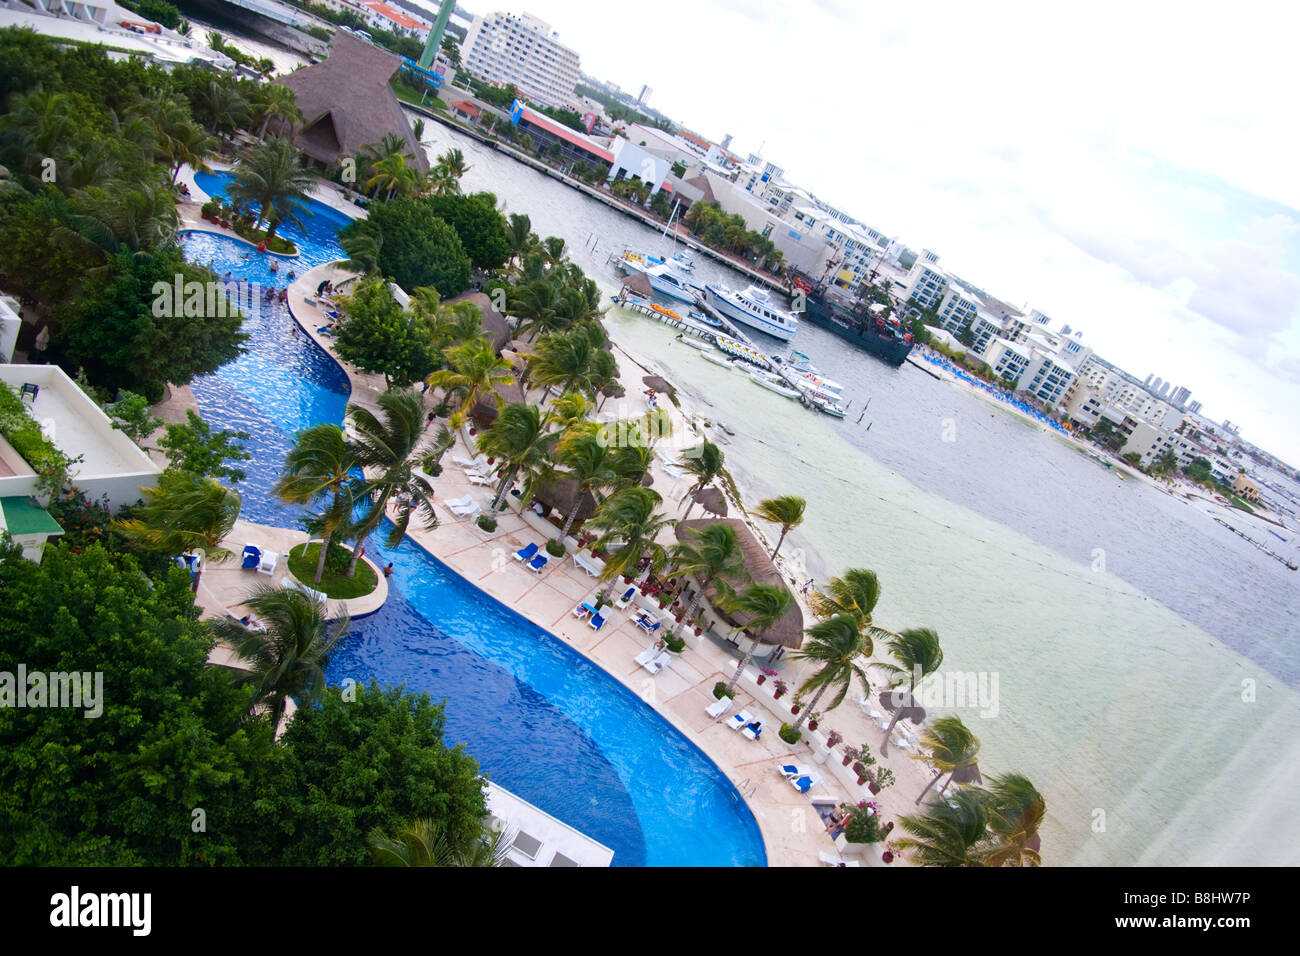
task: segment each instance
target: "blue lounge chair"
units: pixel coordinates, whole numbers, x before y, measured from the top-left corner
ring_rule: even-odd
[[[543,554],[538,554],[528,562],[528,567],[535,572],[540,574],[548,562],[548,557]]]
[[[588,621],[588,626],[597,631],[602,628],[606,620],[604,617],[599,614],[594,614]]]
[[[261,551],[257,547],[250,545],[246,545],[242,553],[241,569],[257,569],[261,562]]]
[[[635,623],[648,633],[654,633],[661,626],[661,622],[656,621],[653,625],[647,625],[643,620],[638,619]]]
[[[757,740],[761,734],[763,728],[761,721],[754,720],[747,724],[741,728],[741,733],[745,736],[752,740]]]
[[[537,553],[539,549],[538,543],[534,542],[526,546],[526,547],[515,552],[515,560],[522,561],[530,561]]]

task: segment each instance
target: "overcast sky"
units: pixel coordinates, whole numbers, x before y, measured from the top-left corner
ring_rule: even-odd
[[[1030,305],[1079,330],[1099,354],[1143,379],[1149,372],[1190,388],[1210,418],[1239,422],[1244,437],[1300,466],[1300,429],[1293,425],[1300,398],[1300,143],[1295,102],[1300,46],[1300,7],[1286,3],[1096,2],[1084,5],[936,0],[887,8],[841,0],[806,0],[798,3],[707,0],[641,6],[596,0],[461,0],[475,14],[497,9],[543,17],[580,56],[583,70],[635,94],[644,82],[654,89],[649,104],[711,139],[734,134],[733,151],[757,151],[786,169],[786,177],[915,249],[933,248],[946,268],[1015,306]]]

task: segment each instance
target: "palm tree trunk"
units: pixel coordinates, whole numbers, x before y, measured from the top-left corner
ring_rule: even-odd
[[[322,539],[316,572],[313,584],[318,586],[323,575],[329,543],[332,537],[332,532],[326,532]]]
[[[929,782],[926,787],[916,799],[913,805],[919,805],[921,801],[929,790],[930,790],[943,774],[937,774]]]
[[[563,526],[560,536],[561,541],[567,536],[579,510],[582,502],[582,496],[587,490],[579,486],[579,492]]]
[[[707,581],[701,585],[700,590],[695,594],[687,611],[683,616],[682,620],[676,623],[672,633],[676,636],[683,626],[687,626],[693,618],[701,603],[702,595],[703,590],[709,585]]]
[[[884,732],[884,736],[881,747],[881,755],[888,757],[888,747],[890,735],[898,722],[901,718],[902,712],[901,708],[895,712],[890,723]]]
[[[518,466],[512,466],[503,478],[494,497],[493,504],[493,510],[496,511],[500,510],[501,502],[507,490],[514,480],[518,471]]]
[[[726,688],[729,693],[734,689],[744,669],[749,663],[754,655],[756,649],[759,642],[757,638],[753,638],[751,645],[747,653],[743,656]]]
[[[792,729],[798,731],[812,712],[814,711],[817,704],[826,690],[831,685],[827,684],[823,684],[818,690],[811,702],[805,707],[804,707]]]
[[[788,529],[784,525],[781,534],[771,556],[773,562],[782,545]]]

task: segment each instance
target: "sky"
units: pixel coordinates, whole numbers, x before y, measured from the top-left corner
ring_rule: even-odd
[[[1294,104],[1300,36],[1300,4],[1099,1],[1084,5],[1002,2],[866,5],[843,0],[800,1],[693,0],[690,4],[612,5],[602,0],[461,0],[470,12],[530,12],[547,21],[581,57],[583,71],[635,93],[644,82],[653,88],[650,105],[713,141],[731,132],[733,152],[757,152],[786,169],[785,177],[889,236],[938,252],[943,267],[1014,306],[1028,305],[1079,331],[1100,356],[1143,379],[1149,373],[1190,388],[1208,418],[1240,424],[1242,437],[1300,467],[1300,429],[1292,424],[1300,396],[1300,138]]]

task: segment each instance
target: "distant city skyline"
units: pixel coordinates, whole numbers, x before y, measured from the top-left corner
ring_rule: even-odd
[[[797,7],[735,0],[701,0],[684,20],[668,15],[638,22],[638,43],[623,42],[604,5],[587,0],[496,0],[461,6],[478,14],[501,8],[541,16],[581,55],[583,71],[634,91],[649,83],[658,109],[717,142],[729,131],[741,153],[757,150],[786,170],[786,177],[913,248],[937,249],[948,269],[1013,305],[1035,307],[1085,333],[1100,355],[1139,377],[1156,368],[1193,392],[1214,420],[1231,419],[1251,442],[1300,467],[1300,432],[1289,422],[1300,393],[1300,185],[1293,174],[1299,136],[1287,117],[1297,10],[1249,2],[1225,19],[1221,9],[1193,4],[1091,5],[1085,14],[1021,2],[969,5],[933,0],[922,19],[906,9],[859,9],[844,0],[817,0]]]

